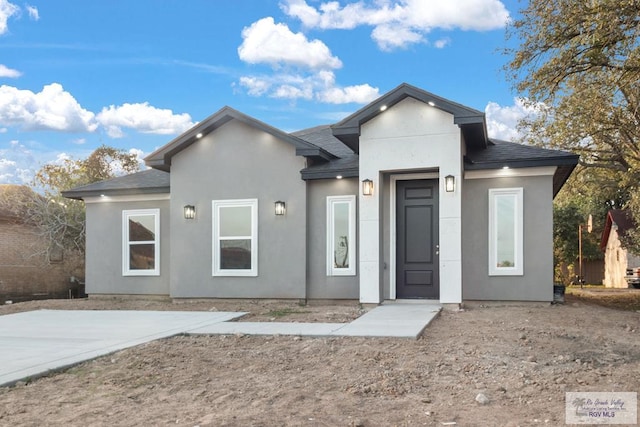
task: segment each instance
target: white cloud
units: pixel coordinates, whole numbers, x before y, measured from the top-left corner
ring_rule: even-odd
[[[240,59],[251,64],[257,64],[262,63],[277,66],[287,65],[312,69],[336,69],[342,66],[340,59],[332,55],[328,47],[320,40],[308,40],[303,33],[293,33],[286,24],[275,23],[273,17],[267,17],[255,22],[250,26],[243,29],[242,33],[243,41],[238,50]]]
[[[370,102],[379,96],[379,92],[377,88],[374,88],[367,84],[363,84],[361,85],[348,86],[343,88],[333,87],[319,93],[318,97],[320,101],[327,103],[336,104],[354,103],[365,104]]]
[[[131,148],[130,150],[129,148],[129,154],[134,154],[139,164],[141,169],[146,169],[146,165],[144,163],[145,152],[143,150],[135,148]]]
[[[149,105],[149,102],[131,104],[127,103],[120,106],[114,106],[104,107],[100,113],[96,116],[97,122],[104,126],[109,136],[113,138],[123,137],[124,133],[122,128],[130,128],[142,133],[169,135],[170,134],[177,134],[185,131],[194,125],[189,114],[185,113],[181,114],[174,114],[170,109],[160,109]]]
[[[38,9],[34,6],[28,5],[24,6],[26,7],[29,17],[37,22],[40,18]]]
[[[317,9],[307,4],[306,0],[285,0],[281,5],[282,10],[288,15],[299,19],[305,26],[310,28],[333,29],[352,29],[360,25],[378,25],[401,17],[401,11],[398,5],[390,8],[388,2],[379,2],[378,7],[369,7],[362,1],[347,4],[343,7],[336,1],[330,1],[321,3]]]
[[[181,133],[194,125],[189,114],[174,114],[171,110],[152,107],[148,102],[105,107],[97,115],[83,108],[73,96],[57,82],[43,87],[42,91],[36,93],[5,85],[0,86],[0,126],[14,126],[29,131],[54,131],[78,133],[84,132],[93,133],[102,125],[109,137],[118,138],[124,136],[123,128],[133,129],[138,132],[164,135]],[[85,138],[79,138],[71,142],[83,145]],[[0,127],[0,134],[8,130],[4,127]]]
[[[451,39],[447,37],[435,41],[433,44],[435,48],[441,49],[451,44]]]
[[[78,145],[82,145],[86,143],[86,138],[77,138],[71,141],[74,144]]]
[[[104,128],[107,134],[110,138],[117,139],[125,137],[126,135],[122,129],[121,127],[112,125],[103,125]]]
[[[250,96],[266,96],[277,99],[296,100],[315,100],[326,103],[338,104],[351,103],[366,103],[378,96],[378,89],[365,84],[343,87],[336,86],[333,70],[343,67],[340,59],[333,55],[328,47],[319,40],[309,40],[303,33],[293,33],[286,24],[275,23],[273,17],[265,17],[242,30],[243,44],[237,49],[240,59],[251,64],[266,64],[278,72],[269,76],[247,75],[239,78],[239,86],[245,89]],[[299,6],[311,12],[315,10],[303,2]],[[299,13],[304,15],[304,10],[300,9]]]
[[[4,85],[0,86],[0,125],[9,126],[18,126],[26,130],[50,130],[68,132],[92,132],[96,130],[97,126],[94,113],[84,109],[80,105],[70,93],[65,91],[61,84],[53,83],[43,87],[41,92],[35,93],[29,90],[20,90],[14,87]]]
[[[8,19],[19,12],[20,8],[14,4],[11,3],[7,0],[0,0],[0,34],[3,34],[7,32],[7,23]]]
[[[487,123],[487,129],[490,137],[509,141],[515,141],[521,139],[523,136],[520,129],[518,129],[518,124],[522,119],[535,117],[541,110],[545,108],[545,104],[530,104],[525,98],[514,98],[514,104],[510,106],[502,106],[494,102],[489,102],[485,108]]]
[[[324,71],[317,74],[319,78],[322,82],[323,88],[317,92],[316,98],[321,102],[333,104],[339,104],[354,103],[365,104],[370,102],[379,96],[379,92],[378,88],[374,88],[367,84],[356,85],[344,87],[340,87],[336,86],[334,73],[330,71]]]
[[[334,72],[326,70],[315,73],[306,75],[298,74],[279,74],[271,76],[260,76],[240,77],[239,84],[246,89],[248,94],[252,96],[268,96],[272,98],[295,100],[301,99],[308,100],[316,100],[323,103],[338,104],[355,103],[366,104],[379,96],[379,89],[366,84],[342,87],[336,85]]]
[[[19,71],[14,69],[9,68],[6,66],[2,64],[0,64],[0,77],[11,78],[16,78],[21,76],[23,74]]]
[[[7,149],[0,148],[0,183],[19,184],[28,184],[32,179],[34,174],[33,167],[37,162],[32,152],[16,140],[11,140]]]
[[[408,27],[396,27],[398,26],[384,24],[375,27],[371,34],[372,39],[376,42],[379,48],[384,51],[391,51],[398,48],[404,48],[411,44],[413,44],[425,41],[425,38],[419,33]]]
[[[248,94],[255,97],[266,96],[273,98],[294,100],[299,99],[304,99],[309,100],[313,98],[313,88],[314,84],[311,77],[305,77],[301,75],[289,74],[280,74],[269,76],[242,76],[239,81],[240,86],[245,88]]]
[[[254,76],[242,76],[239,81],[240,85],[246,88],[249,95],[254,96],[261,96],[267,93],[272,85],[267,79],[262,78]]]
[[[297,18],[308,28],[332,29],[351,29],[361,26],[373,26],[372,37],[381,49],[388,50],[407,47],[408,45],[425,41],[424,36],[434,29],[450,30],[455,29],[482,31],[503,28],[509,20],[509,13],[501,0],[467,0],[445,1],[405,0],[388,0],[360,1],[342,6],[336,1],[323,2],[316,8],[308,4],[306,0],[284,0],[280,7],[287,15]]]
[[[15,174],[16,166],[16,162],[4,158],[0,158],[0,183],[13,183]]]
[[[51,161],[50,163],[52,164],[61,165],[65,163],[66,161],[71,160],[72,157],[68,154],[64,152],[62,152],[57,154],[55,160]]]
[[[313,98],[313,89],[308,85],[303,85],[299,87],[292,85],[287,84],[283,84],[276,87],[273,91],[271,95],[273,98],[288,99],[304,99],[309,100]]]

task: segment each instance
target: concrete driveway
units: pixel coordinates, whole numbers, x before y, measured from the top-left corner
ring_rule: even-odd
[[[229,321],[247,314],[243,312],[106,311],[90,310],[75,311],[61,310],[40,310],[0,316],[0,386],[9,385],[21,380],[45,375],[51,371],[63,369],[78,363],[157,339],[182,334],[228,334],[330,336],[418,338],[424,329],[438,314],[442,308],[440,304],[431,302],[414,303],[394,303],[377,306],[351,323],[233,322]]]
[[[44,375],[53,370],[57,370],[110,353],[161,338],[167,337],[234,319],[245,314],[241,312],[191,312],[135,311],[74,311],[41,310],[0,316],[0,386],[12,384],[20,380]]]

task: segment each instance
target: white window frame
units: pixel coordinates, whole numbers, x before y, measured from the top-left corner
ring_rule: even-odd
[[[258,199],[237,199],[235,200],[212,200],[212,207],[213,235],[212,260],[213,264],[212,269],[212,276],[225,277],[258,277]],[[252,232],[250,236],[233,236],[222,238],[220,237],[219,228],[220,208],[227,207],[251,207],[251,228]],[[220,240],[226,239],[230,240],[237,239],[251,239],[251,269],[220,269]]]
[[[327,245],[327,256],[326,260],[327,266],[327,276],[356,276],[356,255],[357,251],[356,232],[356,195],[347,195],[345,196],[328,196],[326,201],[327,209]],[[334,266],[335,243],[334,239],[335,225],[334,217],[335,213],[335,206],[342,203],[347,203],[349,208],[348,219],[348,237],[349,241],[348,258],[348,268],[338,268]]]
[[[489,189],[489,254],[488,259],[490,276],[521,276],[524,274],[523,243],[523,224],[524,220],[523,207],[523,188],[509,188]],[[514,233],[514,266],[504,267],[498,267],[497,262],[497,233],[498,229],[497,204],[498,196],[511,196],[515,198]]]
[[[135,210],[122,210],[122,243],[123,247],[122,252],[122,272],[123,276],[160,276],[160,209],[137,209]],[[129,241],[129,218],[133,216],[154,216],[154,232],[155,240],[151,241],[137,241],[133,242]],[[130,269],[130,246],[133,244],[154,244],[154,269]]]

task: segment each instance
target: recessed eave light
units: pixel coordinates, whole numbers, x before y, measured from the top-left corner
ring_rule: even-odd
[[[506,165],[502,167],[503,170],[507,170],[511,168],[507,165]]]
[[[388,108],[387,105],[383,105],[380,107],[380,111],[383,112]]]
[[[428,104],[429,106],[434,107],[435,105],[436,104],[432,101],[429,101]]]
[[[199,139],[203,137],[203,134],[202,133],[198,133],[196,136],[197,139]]]
[[[338,175],[337,174],[336,179],[341,179],[344,177],[342,175]]]

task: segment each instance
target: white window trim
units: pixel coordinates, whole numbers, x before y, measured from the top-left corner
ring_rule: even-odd
[[[326,204],[327,206],[327,241],[326,239],[327,255],[326,261],[327,267],[327,276],[356,276],[356,255],[357,251],[356,232],[356,195],[347,195],[345,196],[328,196]],[[348,203],[349,210],[348,217],[348,222],[349,232],[348,230],[349,247],[348,260],[349,264],[349,268],[338,268],[334,267],[335,242],[333,238],[334,234],[334,206],[338,203]]]
[[[258,277],[258,199],[238,199],[236,200],[212,200],[213,242],[212,252],[213,256],[212,276],[223,277]],[[233,236],[236,238],[249,238],[251,241],[251,269],[221,269],[219,266],[220,254],[219,217],[220,219],[219,210],[222,207],[247,207],[251,207],[251,224],[252,236]]]
[[[523,211],[523,188],[502,188],[498,189],[489,189],[489,254],[488,258],[490,276],[521,276],[524,274],[523,243],[523,224],[524,220]],[[513,267],[497,267],[497,222],[496,195],[511,195],[516,197],[515,216],[514,226],[515,246],[514,256],[515,260]]]
[[[122,252],[123,256],[122,261],[122,272],[123,276],[160,276],[160,209],[139,209],[137,210],[122,210],[122,243],[123,247]],[[130,255],[129,226],[129,217],[134,216],[154,216],[154,229],[155,241],[142,241],[134,243],[136,244],[154,244],[154,260],[155,268],[152,270],[133,270],[129,269]]]

